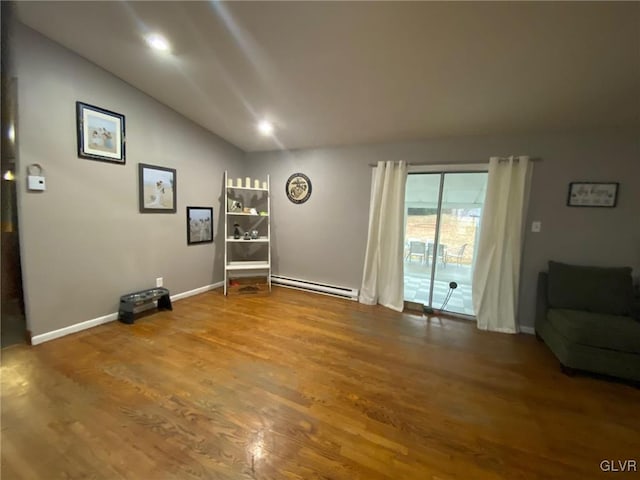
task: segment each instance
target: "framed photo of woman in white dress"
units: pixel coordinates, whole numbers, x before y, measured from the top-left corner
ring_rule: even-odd
[[[213,242],[213,207],[191,207],[187,206],[187,244],[189,245],[203,243],[209,243]]]
[[[177,209],[176,206],[177,174],[175,169],[164,167],[139,163],[139,209],[140,213],[176,213]]]

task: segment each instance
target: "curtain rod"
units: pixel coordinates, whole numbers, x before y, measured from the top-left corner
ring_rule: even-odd
[[[422,162],[407,162],[407,166],[441,166],[442,164]],[[451,165],[455,166],[476,165],[480,163],[489,163],[487,162],[478,162],[474,163],[454,163],[446,164],[447,166]],[[543,160],[537,157],[528,158],[530,162],[539,162]],[[499,161],[506,161],[509,159],[503,156]],[[370,163],[369,166],[372,167],[377,167],[377,163],[375,164]],[[518,160],[517,158],[514,160]]]

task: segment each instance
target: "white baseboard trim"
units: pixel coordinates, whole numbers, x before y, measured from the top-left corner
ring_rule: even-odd
[[[99,317],[46,333],[37,335],[31,337],[31,344],[36,345],[55,339],[91,328],[102,324],[117,320],[118,316],[117,312]]]
[[[533,335],[535,334],[535,329],[534,327],[526,326],[520,326],[519,328],[521,333],[523,333]]]
[[[224,286],[224,281],[220,281],[213,284],[201,287],[185,292],[174,295],[170,297],[172,301],[176,301],[213,290]]]
[[[118,312],[113,313],[82,322],[49,332],[37,335],[31,337],[31,344],[35,346],[42,343],[98,326],[118,319]],[[174,295],[170,297],[172,301],[176,301],[222,287],[224,284],[224,280],[216,283],[205,286],[192,290]]]

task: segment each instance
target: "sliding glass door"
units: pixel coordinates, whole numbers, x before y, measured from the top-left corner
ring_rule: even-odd
[[[474,315],[471,297],[471,286],[480,219],[486,191],[487,172],[441,172],[410,173],[407,180],[405,204],[405,300],[419,303],[431,308],[470,316]]]
[[[405,301],[417,302],[426,305],[431,305],[432,259],[428,258],[432,253],[437,228],[438,210],[440,195],[441,174],[409,174],[407,180],[405,198],[405,245],[404,268],[404,283]]]

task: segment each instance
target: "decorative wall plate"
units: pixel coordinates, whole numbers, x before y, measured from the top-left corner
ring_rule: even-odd
[[[306,202],[310,197],[312,190],[312,185],[309,177],[301,173],[293,173],[288,179],[286,183],[286,194],[290,201],[294,203],[299,204]]]

